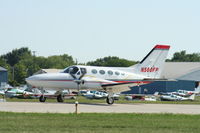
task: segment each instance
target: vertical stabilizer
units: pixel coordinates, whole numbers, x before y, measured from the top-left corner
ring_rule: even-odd
[[[160,76],[164,66],[164,63],[166,59],[170,46],[168,45],[156,45],[144,58],[141,62],[133,66],[134,68],[134,72],[141,75],[146,76],[149,78],[160,78]]]
[[[195,94],[192,94],[189,98],[189,100],[193,100],[191,101],[195,100]]]

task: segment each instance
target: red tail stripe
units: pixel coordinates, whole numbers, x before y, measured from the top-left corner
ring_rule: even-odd
[[[168,45],[157,45],[153,48],[158,49],[169,49],[171,47]]]

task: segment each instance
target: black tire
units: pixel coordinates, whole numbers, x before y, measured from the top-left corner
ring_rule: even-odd
[[[42,96],[40,96],[39,101],[41,102],[45,102],[46,101],[46,97]]]
[[[57,102],[64,102],[64,98],[61,94],[57,96]]]
[[[106,102],[111,105],[114,103],[114,98],[112,97],[107,97]]]

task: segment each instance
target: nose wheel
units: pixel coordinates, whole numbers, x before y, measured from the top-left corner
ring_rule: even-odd
[[[42,96],[39,97],[39,101],[41,102],[45,102],[46,100],[46,96],[45,98],[43,94]]]

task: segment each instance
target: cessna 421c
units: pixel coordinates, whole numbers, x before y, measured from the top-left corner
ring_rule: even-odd
[[[107,104],[114,104],[113,92],[121,92],[126,90],[130,90],[130,87],[133,86],[150,83],[155,80],[160,78],[161,72],[170,47],[169,45],[156,45],[146,56],[142,61],[135,65],[130,67],[106,67],[88,66],[76,65],[65,68],[62,72],[58,73],[54,73],[40,74],[28,77],[26,80],[30,85],[40,88],[56,88],[57,92],[57,102],[63,102],[63,96],[62,91],[65,89],[75,89],[79,91],[79,89],[84,89],[103,90],[108,92],[108,96],[106,100]],[[40,98],[40,102],[45,102],[46,98],[42,95]]]

